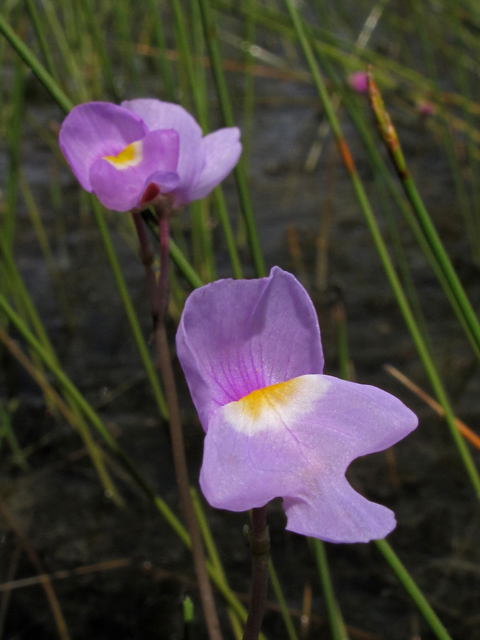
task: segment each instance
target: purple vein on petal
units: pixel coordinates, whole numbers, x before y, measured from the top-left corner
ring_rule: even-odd
[[[272,408],[278,417],[279,422],[283,425],[285,431],[287,431],[298,445],[300,452],[302,456],[310,467],[310,463],[308,459],[305,455],[303,451],[304,446],[295,434],[291,430],[287,425],[282,416],[276,405],[267,395],[266,398],[267,402]]]

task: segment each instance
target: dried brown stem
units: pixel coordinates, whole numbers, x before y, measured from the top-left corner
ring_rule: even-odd
[[[62,640],[70,640],[67,626],[52,584],[48,576],[44,571],[35,550],[23,531],[20,525],[12,512],[4,501],[0,497],[0,512],[6,521],[11,530],[15,533],[23,549],[38,572],[42,576],[41,583],[45,592],[57,626],[58,634]]]

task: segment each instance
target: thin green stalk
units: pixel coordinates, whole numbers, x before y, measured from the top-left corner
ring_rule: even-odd
[[[211,17],[209,0],[198,0],[200,6],[205,39],[207,44],[216,90],[225,125],[229,127],[235,126],[234,118],[227,87],[223,71],[221,59],[216,33],[215,25]],[[247,184],[246,173],[241,158],[234,171],[240,203],[245,222],[256,277],[263,277],[266,273],[265,266],[260,244]]]
[[[59,84],[59,77],[53,61],[53,57],[46,37],[42,22],[41,20],[34,0],[25,0],[27,7],[35,32],[36,37],[45,62],[46,68],[54,80]]]
[[[455,148],[455,142],[453,138],[447,113],[441,97],[437,68],[428,28],[429,22],[425,14],[423,2],[416,0],[411,0],[410,4],[416,25],[416,30],[420,37],[428,73],[433,82],[434,88],[433,96],[438,107],[441,125],[441,134],[448,158],[454,182],[457,199],[465,224],[473,258],[478,264],[480,260],[480,246],[475,221],[473,217],[458,157]]]
[[[192,63],[192,71],[195,78],[195,84],[197,97],[195,101],[197,111],[201,110],[201,117],[199,113],[199,119],[202,123],[205,132],[209,130],[209,111],[206,69],[204,62],[205,54],[205,44],[202,27],[201,17],[197,0],[189,0],[191,29],[193,40],[193,49],[194,53]],[[192,77],[189,73],[190,77],[190,81],[192,81]]]
[[[216,277],[213,250],[210,230],[208,223],[208,208],[205,206],[206,200],[192,202],[189,207],[191,218],[192,234],[193,256],[195,269],[203,280],[207,282],[213,281]]]
[[[26,63],[58,104],[63,110],[66,113],[72,109],[74,104],[63,91],[54,79],[41,64],[32,52],[10,26],[4,16],[0,12],[0,31],[8,41],[17,53]]]
[[[376,540],[375,544],[391,567],[404,588],[405,588],[439,640],[453,640],[437,616],[405,567],[386,540]]]
[[[321,582],[333,640],[348,640],[348,634],[344,625],[338,605],[335,597],[329,569],[327,557],[324,543],[318,539],[313,539],[314,548],[316,560]]]
[[[326,90],[316,61],[311,47],[305,35],[302,21],[292,0],[285,0],[292,21],[294,25],[316,86],[323,104],[343,160],[347,169],[357,198],[370,230],[375,245],[396,299],[438,400],[444,409],[446,421],[468,475],[480,500],[480,476],[467,446],[455,425],[455,417],[449,400],[433,361],[410,308],[402,287],[392,263],[362,182],[358,174],[352,157],[343,136],[340,125]]]
[[[286,628],[288,636],[291,640],[298,640],[298,637],[283,593],[273,562],[270,557],[269,566],[269,575],[272,587],[274,591]]]
[[[122,56],[122,61],[126,59],[130,73],[134,81],[136,90],[139,95],[143,95],[143,91],[141,77],[137,67],[131,32],[131,19],[130,15],[131,11],[130,0],[116,0],[114,4],[116,29],[119,37],[119,44]]]
[[[245,73],[245,82],[243,112],[243,154],[245,169],[248,174],[248,168],[250,163],[251,145],[253,129],[253,118],[255,95],[255,76],[253,72],[255,60],[249,47],[254,45],[255,37],[255,8],[256,0],[247,0],[247,7],[248,13],[245,25],[245,40],[250,46],[247,47],[245,53],[246,66]]]
[[[208,124],[206,118],[207,110],[203,107],[207,96],[202,96],[202,93],[196,81],[195,71],[188,41],[184,17],[181,5],[179,0],[172,0],[177,36],[178,34],[179,48],[185,65],[200,125],[205,135],[208,133]],[[242,278],[242,272],[241,265],[223,194],[221,186],[217,186],[214,190],[213,195],[215,201],[217,214],[224,232],[233,272],[236,278]]]
[[[190,82],[194,82],[196,97],[195,103],[199,119],[205,132],[209,130],[208,118],[209,110],[206,75],[204,62],[205,46],[199,9],[197,0],[190,0],[190,20],[193,39],[193,54],[192,67],[189,72]],[[196,234],[192,234],[197,246],[197,253],[199,264],[198,271],[204,280],[211,281],[216,278],[215,261],[213,249],[211,228],[209,220],[209,206],[210,198],[192,203],[190,207],[192,218],[192,229],[196,228]],[[186,50],[184,55],[189,55]]]
[[[192,601],[189,596],[186,596],[182,603],[183,614],[184,628],[184,640],[194,640],[194,606]]]
[[[29,185],[23,174],[20,178],[20,183],[24,200],[39,244],[50,276],[54,285],[57,297],[66,326],[72,329],[75,322],[65,289],[54,257],[51,249],[47,234],[44,227],[41,216]]]
[[[76,18],[75,11],[73,4],[73,0],[60,0],[63,16],[63,22],[65,26],[65,34],[67,41],[77,45],[81,37],[80,33],[81,29]]]
[[[162,73],[165,93],[168,100],[174,103],[175,99],[174,81],[170,63],[169,62],[166,55],[167,47],[161,12],[160,3],[155,0],[147,0],[148,4],[148,12],[153,22],[153,26],[156,42],[160,52],[159,57]]]
[[[15,61],[13,89],[11,98],[12,108],[8,140],[8,148],[9,154],[7,175],[6,196],[6,215],[3,222],[2,229],[6,241],[10,247],[12,246],[15,230],[18,190],[19,168],[21,144],[21,129],[23,117],[24,93],[24,71],[23,62],[17,57]]]
[[[467,127],[467,149],[470,173],[470,181],[472,192],[473,212],[476,228],[476,238],[480,241],[480,178],[479,180],[480,169],[479,160],[477,156],[477,146],[473,141],[472,136],[474,129],[474,120],[471,112],[464,108],[464,116]],[[463,97],[469,101],[472,99],[468,75],[464,65],[459,63],[457,73]]]
[[[113,99],[118,102],[120,98],[117,89],[114,74],[109,55],[106,48],[105,43],[97,13],[94,13],[92,6],[92,0],[81,0],[80,4],[85,16],[88,26],[99,60],[101,69],[105,83]],[[27,1],[32,2],[32,0]]]
[[[241,263],[236,244],[234,235],[229,218],[224,195],[220,185],[214,189],[213,194],[215,205],[216,214],[222,227],[224,233],[231,264],[234,277],[238,279],[243,278]]]
[[[340,377],[346,380],[350,379],[351,369],[348,344],[347,327],[345,308],[343,302],[338,301],[333,311],[333,315],[336,332],[338,356],[338,365]]]
[[[11,422],[11,415],[9,410],[3,407],[2,401],[0,399],[0,445],[4,438],[8,443],[12,452],[14,461],[24,471],[28,471],[29,467],[28,463],[24,456],[13,429]]]
[[[166,402],[154,367],[136,314],[112,243],[101,207],[97,199],[92,196],[91,201],[94,215],[115,280],[139,353],[154,395],[160,414],[164,419],[168,419],[168,414]]]
[[[371,77],[369,81],[370,89],[371,105],[376,117],[380,132],[392,159],[399,178],[432,251],[435,255],[438,263],[449,285],[473,337],[476,342],[478,349],[480,349],[480,324],[462,285],[444,248],[441,240],[424,205],[413,179],[408,169],[398,137],[387,112],[381,95]]]
[[[89,98],[84,77],[79,68],[74,55],[71,50],[62,26],[59,21],[53,4],[51,0],[42,0],[43,5],[46,17],[61,53],[68,72],[75,82],[75,92],[80,102],[87,102]]]
[[[203,286],[204,283],[185,257],[174,241],[170,237],[170,243],[169,248],[170,252],[170,256],[173,261],[192,287],[197,288]]]

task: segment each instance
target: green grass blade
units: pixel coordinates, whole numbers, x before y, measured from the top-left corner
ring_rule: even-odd
[[[34,0],[26,0],[27,7],[35,32],[39,46],[45,61],[46,68],[54,80],[58,83],[59,79],[57,71],[54,63],[52,54],[44,31],[43,24],[41,20]]]
[[[288,636],[292,640],[298,640],[298,637],[283,593],[275,568],[271,559],[269,561],[269,575],[272,587],[274,591],[284,621]]]
[[[235,126],[234,118],[227,87],[223,71],[220,53],[216,36],[215,24],[212,20],[209,0],[198,0],[200,6],[205,38],[209,55],[218,98],[224,122],[227,127]],[[234,171],[241,207],[245,222],[256,277],[263,277],[266,273],[263,255],[260,244],[247,184],[246,174],[242,159],[241,158]]]
[[[204,106],[206,98],[202,93],[199,86],[197,85],[195,71],[188,41],[184,17],[181,5],[179,0],[172,0],[176,29],[178,36],[180,52],[187,69],[187,73],[200,125],[205,134],[208,133],[208,125],[206,117],[207,112]],[[242,278],[242,273],[241,264],[229,218],[223,193],[220,185],[214,189],[213,195],[217,210],[217,214],[224,232],[233,272],[236,278]]]
[[[73,108],[74,104],[70,99],[63,91],[55,80],[46,70],[31,51],[9,25],[4,16],[0,12],[0,31],[8,41],[16,52],[25,62],[63,110],[64,112],[68,112]]]
[[[160,4],[155,0],[147,0],[148,6],[149,14],[153,22],[153,26],[156,42],[160,52],[160,63],[162,71],[163,80],[166,97],[170,102],[175,102],[174,80],[170,64],[167,58],[167,47],[165,33],[163,26],[163,22],[161,14]]]
[[[453,640],[441,622],[438,618],[426,599],[400,560],[386,540],[376,540],[375,544],[387,561],[401,583],[413,600],[434,633],[439,640]]]
[[[91,202],[95,218],[118,290],[121,297],[131,330],[137,346],[146,374],[151,386],[160,414],[164,419],[168,419],[168,411],[164,396],[159,383],[158,377],[150,357],[146,343],[136,314],[110,237],[101,206],[96,198],[92,195]]]
[[[15,59],[13,89],[11,98],[12,108],[13,106],[9,130],[8,148],[9,156],[8,163],[6,193],[6,214],[3,223],[2,233],[5,234],[5,240],[11,247],[15,232],[19,175],[19,169],[21,145],[21,130],[23,117],[24,93],[24,65],[20,58]]]
[[[118,102],[120,100],[116,84],[112,65],[105,44],[98,17],[94,12],[92,5],[92,0],[81,0],[80,3],[90,32],[92,37],[96,52],[100,61],[101,71],[103,75],[105,84],[113,99]]]
[[[316,560],[328,614],[333,640],[348,640],[348,635],[335,597],[329,569],[327,557],[324,543],[318,539],[313,539],[313,543]]]

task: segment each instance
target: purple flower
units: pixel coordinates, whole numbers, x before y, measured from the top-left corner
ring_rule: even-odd
[[[74,108],[63,122],[59,139],[61,150],[83,188],[94,193],[106,207],[119,211],[127,211],[146,204],[160,194],[171,194],[174,208],[204,197],[228,175],[238,161],[241,151],[239,128],[225,128],[203,137],[202,130],[192,116],[178,105],[153,99],[139,99],[123,102],[121,106],[103,102],[85,103]]]
[[[361,71],[352,73],[348,77],[348,81],[353,90],[358,93],[365,94],[368,92],[368,76],[366,72]]]
[[[268,278],[253,280],[221,280],[195,290],[187,300],[177,335],[177,352],[206,435],[200,481],[203,493],[212,506],[237,512],[263,506],[275,497],[282,497],[289,530],[334,542],[364,542],[385,537],[395,526],[395,515],[388,509],[365,499],[350,486],[345,477],[346,468],[355,458],[390,447],[417,427],[417,417],[396,398],[375,387],[353,383],[322,374],[324,362],[316,313],[308,294],[294,276],[274,266]]]

